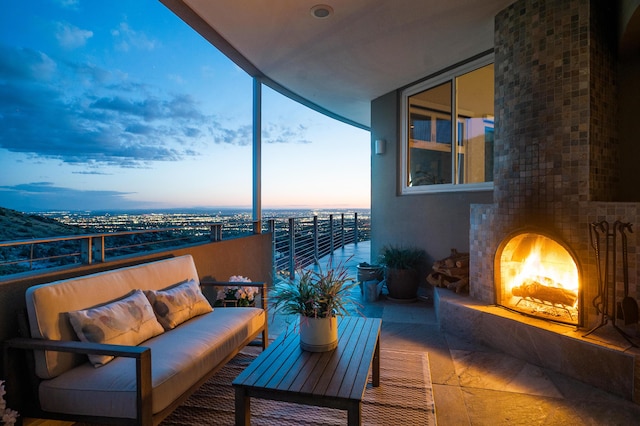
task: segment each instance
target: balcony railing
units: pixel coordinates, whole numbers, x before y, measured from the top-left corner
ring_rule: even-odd
[[[21,272],[72,265],[91,264],[125,256],[133,256],[147,252],[231,238],[237,238],[261,232],[271,232],[273,237],[273,277],[283,276],[294,277],[296,268],[301,268],[345,245],[370,240],[370,218],[359,218],[357,213],[347,215],[343,214],[319,217],[273,218],[260,222],[229,220],[223,223],[191,223],[169,228],[131,230],[0,242],[0,277]]]
[[[356,244],[361,241],[367,241],[370,237],[369,219],[361,220],[356,213],[351,217],[347,217],[343,214],[336,218],[333,214],[323,220],[316,216],[309,218],[290,218],[285,222],[269,221],[269,229],[273,234],[274,276],[287,276],[293,278],[297,269],[306,267],[319,259],[348,244]]]

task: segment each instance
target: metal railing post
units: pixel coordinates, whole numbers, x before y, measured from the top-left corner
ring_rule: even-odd
[[[329,221],[330,221],[329,225],[330,241],[330,255],[333,256],[333,253],[335,249],[334,232],[333,214],[329,214]]]
[[[260,220],[256,220],[258,221],[253,221],[253,234],[261,234],[262,232],[262,221]]]
[[[102,235],[96,238],[99,238],[99,242],[95,248],[96,252],[96,259],[103,263],[104,263],[106,259],[105,244],[105,235]]]
[[[341,231],[340,229],[341,237],[341,247],[344,248],[345,246],[345,220],[344,213],[342,213],[341,216]]]
[[[271,234],[272,256],[272,276],[274,280],[277,275],[276,252],[276,240],[275,219],[268,219],[268,230]]]
[[[318,220],[318,216],[314,214],[313,219],[313,227],[314,249],[314,260],[320,259],[319,258],[319,235]]]
[[[88,264],[92,264],[92,237],[88,237],[80,240],[81,248],[80,247],[81,259],[82,263]]]
[[[357,245],[358,243],[358,215],[356,211],[354,214],[354,244]]]
[[[291,280],[295,280],[295,218],[289,218],[289,275]]]
[[[213,242],[221,241],[222,239],[222,224],[212,224],[210,227],[211,231],[210,240]]]

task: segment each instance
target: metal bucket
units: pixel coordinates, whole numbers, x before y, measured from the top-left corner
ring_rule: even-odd
[[[378,300],[379,293],[380,289],[379,282],[376,280],[372,280],[368,281],[365,281],[363,284],[364,293],[363,297],[366,302],[374,302]]]
[[[384,270],[382,266],[378,265],[357,265],[357,281],[362,283],[368,281],[374,280],[381,281],[384,275]]]

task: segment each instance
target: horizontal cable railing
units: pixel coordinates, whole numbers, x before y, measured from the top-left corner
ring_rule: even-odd
[[[273,233],[274,277],[283,277],[294,278],[296,270],[310,265],[316,260],[328,255],[337,249],[346,245],[369,240],[370,236],[370,226],[368,218],[364,221],[359,220],[358,214],[354,213],[351,219],[342,214],[337,219],[333,214],[323,218],[316,216],[312,218],[292,218],[281,220],[273,219],[269,221],[269,230]]]
[[[336,215],[288,218],[271,218],[261,222],[241,220],[228,220],[223,223],[201,221],[185,223],[175,227],[150,229],[147,224],[139,226],[145,229],[120,230],[135,225],[119,223],[113,226],[118,231],[0,242],[0,277],[32,270],[42,270],[56,267],[104,262],[110,259],[153,251],[225,239],[244,237],[256,233],[271,232],[273,237],[273,267],[274,279],[279,276],[294,277],[296,269],[308,266],[318,259],[345,245],[370,240],[370,218],[359,218],[357,213]]]

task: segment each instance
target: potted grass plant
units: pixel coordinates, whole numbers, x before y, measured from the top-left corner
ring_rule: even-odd
[[[275,311],[290,315],[298,315],[299,319],[298,328],[300,335],[300,343],[303,350],[315,352],[327,351],[335,349],[338,340],[337,327],[337,317],[348,314],[347,306],[351,299],[352,290],[359,283],[351,278],[343,262],[334,267],[330,262],[324,270],[317,261],[315,268],[307,268],[296,273],[297,278],[276,284],[270,295]]]
[[[388,298],[395,301],[408,302],[417,300],[417,293],[419,285],[419,270],[426,260],[426,252],[422,249],[415,247],[404,247],[387,245],[382,248],[379,260],[380,263],[385,266],[385,279],[388,292]]]

